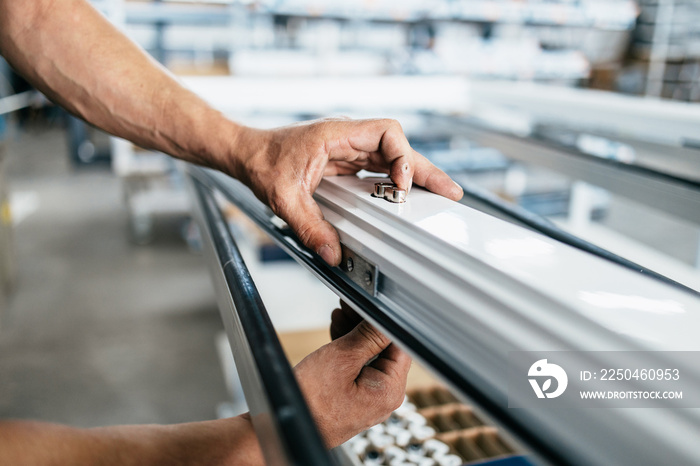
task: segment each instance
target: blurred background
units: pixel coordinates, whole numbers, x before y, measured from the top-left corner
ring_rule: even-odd
[[[100,0],[92,4],[198,94],[237,120],[256,127],[272,127],[327,116],[398,118],[413,146],[465,187],[465,204],[534,229],[555,229],[617,254],[700,291],[700,213],[697,203],[700,177],[700,0],[390,0],[144,1]],[[35,418],[87,426],[122,423],[180,422],[236,413],[245,408],[231,363],[196,227],[191,221],[184,179],[171,159],[118,140],[66,113],[35,91],[0,58],[0,417]],[[226,210],[275,324],[291,356],[297,359],[327,339],[324,329],[337,299],[231,208]]]

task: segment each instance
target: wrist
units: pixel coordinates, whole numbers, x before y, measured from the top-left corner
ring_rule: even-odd
[[[261,155],[267,152],[270,142],[269,131],[252,128],[230,122],[234,125],[229,130],[230,137],[218,160],[220,166],[217,168],[249,186],[251,181],[250,177],[255,161]]]
[[[156,148],[186,161],[218,170],[239,179],[245,174],[244,166],[252,150],[256,145],[253,141],[256,131],[233,121],[187,90],[168,112],[158,132],[158,141],[154,144]]]
[[[166,426],[158,450],[166,454],[160,461],[153,464],[180,464],[184,465],[199,464],[204,464],[216,466],[263,466],[265,462],[249,415],[245,414],[237,417],[217,420]],[[178,460],[173,462],[173,457]]]
[[[198,464],[204,464],[216,466],[263,466],[265,462],[249,414],[232,418],[172,425],[142,425],[93,428],[83,432],[90,437],[91,453],[97,458],[120,456],[120,464],[137,465],[143,466],[167,464],[184,466]]]
[[[229,433],[231,436],[231,431],[235,432],[229,442],[236,443],[237,447],[232,451],[230,456],[227,460],[227,464],[251,466],[264,466],[265,460],[253,425],[252,418],[248,412],[234,418],[222,420],[222,422],[228,422],[237,424],[234,430],[229,428]]]

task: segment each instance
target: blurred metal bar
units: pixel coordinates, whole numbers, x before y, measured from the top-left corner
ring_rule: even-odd
[[[125,19],[127,24],[158,24],[203,25],[208,26],[229,24],[231,20],[232,9],[227,5],[177,4],[163,2],[147,3],[136,3],[128,2],[125,7]]]
[[[630,96],[612,92],[562,87],[524,82],[505,82],[470,80],[470,114],[476,116],[495,108],[506,109],[531,119],[535,123],[569,127],[579,131],[587,131],[612,137],[619,136],[680,147],[697,147],[699,141],[697,129],[700,125],[700,107],[696,104],[660,99]]]
[[[191,187],[196,203],[195,216],[200,227],[213,278],[222,319],[227,333],[257,436],[268,465],[325,466],[335,464],[326,450],[287,360],[259,294],[210,190],[194,179]]]
[[[497,149],[507,157],[525,163],[538,165],[577,180],[581,180],[608,190],[614,193],[676,216],[696,224],[700,223],[700,183],[655,171],[647,168],[584,154],[552,143],[523,138],[482,128],[477,124],[461,119],[449,117],[435,116],[441,121],[452,126],[455,132],[482,146]]]
[[[16,111],[29,106],[35,98],[38,93],[34,90],[30,90],[0,99],[0,115],[2,115]]]

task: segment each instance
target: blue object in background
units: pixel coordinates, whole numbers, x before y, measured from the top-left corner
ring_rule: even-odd
[[[491,461],[487,460],[483,462],[477,463],[469,463],[475,466],[533,466],[531,462],[527,460],[526,456],[514,456]]]
[[[4,140],[6,129],[7,125],[4,117],[2,116],[0,116],[0,141]]]

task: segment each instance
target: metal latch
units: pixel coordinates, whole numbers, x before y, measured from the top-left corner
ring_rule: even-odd
[[[395,184],[386,182],[379,182],[375,183],[374,192],[372,195],[373,197],[384,198],[390,202],[397,203],[402,203],[406,202],[406,191],[398,188]]]
[[[364,258],[356,253],[345,245],[341,244],[342,258],[340,265],[341,270],[345,272],[349,279],[355,283],[372,296],[376,296],[377,292],[378,270],[376,266],[372,264]]]

